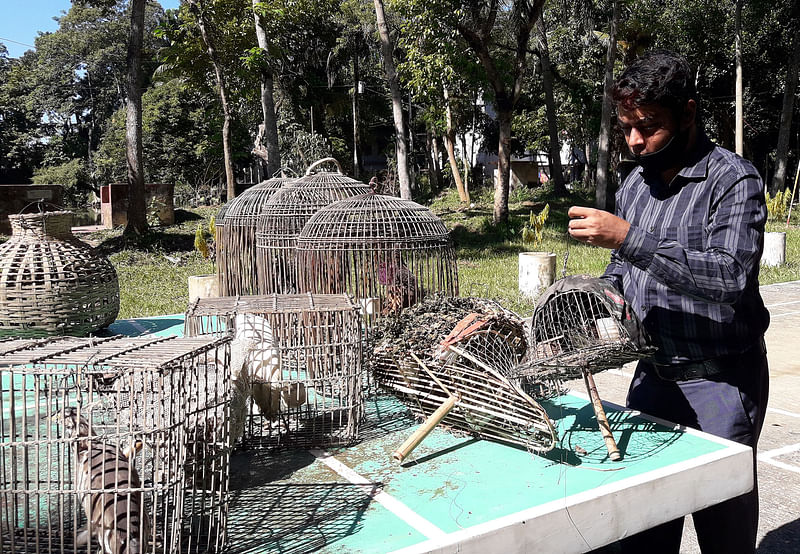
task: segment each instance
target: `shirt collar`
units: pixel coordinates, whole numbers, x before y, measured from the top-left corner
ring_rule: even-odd
[[[685,164],[668,186],[662,185],[658,177],[654,183],[647,179],[643,166],[638,166],[637,170],[645,181],[649,183],[651,186],[656,185],[665,192],[680,187],[688,181],[699,181],[707,178],[710,155],[715,145],[707,136],[704,131],[698,128],[696,141],[694,146],[685,159]]]

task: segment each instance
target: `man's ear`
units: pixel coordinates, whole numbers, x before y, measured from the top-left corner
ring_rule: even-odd
[[[689,128],[696,123],[697,105],[694,99],[689,99],[686,104],[683,113],[681,121],[681,128],[685,130]]]

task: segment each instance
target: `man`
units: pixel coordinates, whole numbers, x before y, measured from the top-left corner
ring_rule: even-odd
[[[589,208],[571,207],[569,234],[581,242],[612,249],[611,261],[605,273],[633,307],[658,349],[654,356],[638,364],[627,396],[628,407],[748,445],[755,451],[767,406],[768,372],[763,336],[770,320],[758,290],[758,275],[766,213],[763,182],[752,164],[710,142],[698,125],[698,107],[693,74],[684,58],[668,51],[653,51],[636,60],[614,83],[613,96],[625,140],[638,165],[625,180],[616,195],[616,215]],[[757,488],[750,493],[692,514],[702,552],[754,552],[758,518]],[[683,518],[630,537],[620,543],[624,552],[679,552]]]

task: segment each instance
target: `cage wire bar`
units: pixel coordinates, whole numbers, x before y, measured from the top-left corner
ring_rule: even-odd
[[[234,379],[233,422],[243,420],[242,439],[245,447],[281,448],[346,445],[357,440],[363,414],[361,320],[358,304],[348,295],[301,294],[287,295],[265,295],[197,299],[188,308],[185,321],[185,334],[189,336],[231,334]]]
[[[129,552],[137,540],[141,552],[208,552],[221,550],[225,546],[230,448],[228,426],[230,338],[132,338],[119,336],[99,339],[66,337],[43,339],[17,339],[0,342],[0,406],[3,416],[0,426],[0,534],[0,551],[33,553],[122,552],[121,540],[127,540]],[[202,430],[203,442],[198,441],[196,427]]]
[[[86,335],[112,324],[118,314],[120,298],[117,274],[112,264],[72,234],[73,213],[68,211],[53,211],[28,214],[12,214],[8,216],[12,229],[12,237],[0,246],[0,336],[40,337],[51,335]]]
[[[336,201],[370,192],[369,186],[344,175],[338,161],[332,158],[326,158],[310,165],[304,176],[285,186],[267,201],[257,222],[256,231],[256,259],[258,278],[258,293],[263,294],[290,294],[300,292],[297,287],[297,268],[296,249],[298,238],[309,219],[320,209]],[[322,163],[335,163],[337,171],[314,171]]]
[[[404,308],[414,305],[429,293],[442,293],[449,296],[458,296],[458,277],[454,249],[444,223],[427,208],[412,201],[389,196],[369,193],[338,201],[319,210],[305,225],[297,241],[298,275],[298,290],[319,293],[349,293],[360,301],[367,325],[372,325],[378,317],[397,314]]]
[[[258,290],[258,283],[256,263],[256,229],[259,217],[267,201],[286,184],[293,182],[297,177],[273,177],[248,189],[225,205],[217,219],[216,256],[216,264],[221,296],[248,294],[256,294]]]

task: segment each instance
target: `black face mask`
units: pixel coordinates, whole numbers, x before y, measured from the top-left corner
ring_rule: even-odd
[[[672,137],[669,142],[656,152],[645,154],[634,154],[634,160],[644,168],[647,172],[661,172],[679,166],[682,161],[689,136],[689,132],[678,130]]]

